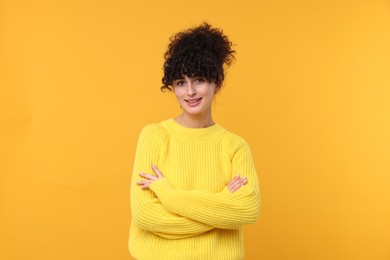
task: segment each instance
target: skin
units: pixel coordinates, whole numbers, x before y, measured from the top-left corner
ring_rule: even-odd
[[[195,128],[202,128],[210,126],[215,124],[212,115],[212,103],[215,93],[219,90],[220,86],[218,86],[213,82],[211,82],[206,79],[199,77],[189,77],[185,76],[181,79],[178,79],[173,81],[172,85],[174,93],[179,104],[183,111],[179,116],[175,118],[176,122],[186,127]],[[193,99],[198,99],[198,97],[202,99],[199,105],[191,107],[187,101]]]
[[[191,128],[205,128],[214,125],[215,123],[212,117],[212,104],[215,93],[217,93],[221,86],[201,77],[190,77],[184,76],[183,78],[174,80],[172,84],[173,90],[177,100],[183,111],[179,116],[173,119],[180,125]],[[148,189],[153,182],[164,177],[160,170],[152,163],[152,169],[156,175],[145,173],[138,173],[144,179],[136,183],[143,189]],[[227,185],[227,187],[232,194],[248,182],[245,176],[241,177],[238,173]],[[190,100],[195,100],[196,106],[191,106]]]

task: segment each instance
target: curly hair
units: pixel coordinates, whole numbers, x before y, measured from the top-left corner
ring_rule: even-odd
[[[164,55],[165,61],[163,66],[164,74],[162,81],[163,85],[161,91],[167,90],[172,91],[172,82],[185,76],[192,77],[203,77],[208,80],[214,82],[220,87],[224,79],[224,63],[228,68],[235,59],[234,54],[235,52],[232,48],[232,44],[222,30],[217,28],[213,28],[204,21],[201,25],[176,34],[170,38],[170,42],[167,50]]]

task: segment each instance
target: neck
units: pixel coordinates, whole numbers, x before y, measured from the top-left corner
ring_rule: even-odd
[[[191,128],[205,128],[214,125],[215,123],[213,120],[211,113],[206,115],[191,115],[183,112],[182,114],[175,118],[174,119],[176,122],[183,126]]]

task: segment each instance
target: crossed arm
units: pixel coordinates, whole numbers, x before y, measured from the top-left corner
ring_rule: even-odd
[[[229,229],[235,229],[240,227],[245,224],[254,223],[257,218],[258,210],[256,206],[258,199],[255,193],[249,189],[245,191],[242,187],[248,183],[246,177],[241,178],[239,175],[235,176],[221,192],[217,193],[213,193],[202,190],[184,190],[174,189],[170,184],[168,180],[164,178],[161,172],[153,164],[153,169],[157,176],[141,173],[145,179],[138,182],[139,186],[149,185],[149,187],[156,195],[165,209],[170,212],[187,218],[196,221],[218,228]]]
[[[156,181],[165,177],[163,175],[161,172],[154,163],[151,166],[156,175],[153,175],[145,173],[139,173],[140,176],[145,178],[135,183],[143,189],[148,189],[151,184]],[[246,176],[241,177],[239,173],[227,184],[226,188],[232,193],[238,190],[241,186],[245,185],[248,181]]]
[[[140,228],[154,233],[163,237],[174,239],[198,235],[215,228],[235,229],[245,224],[254,223],[258,217],[259,209],[259,193],[256,173],[252,163],[248,164],[247,159],[251,159],[249,151],[246,146],[239,150],[232,163],[234,172],[245,172],[246,177],[235,176],[220,193],[212,193],[201,190],[179,190],[173,188],[163,174],[156,166],[152,164],[152,169],[155,175],[149,174],[151,167],[150,162],[156,161],[158,148],[155,143],[150,150],[152,139],[150,135],[146,136],[142,132],[139,140],[134,167],[131,194],[132,211],[134,224]],[[247,165],[243,169],[241,165]]]

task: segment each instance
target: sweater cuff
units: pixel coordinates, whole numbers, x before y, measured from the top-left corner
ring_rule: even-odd
[[[171,185],[166,178],[162,178],[153,182],[149,187],[149,189],[153,191],[160,200],[162,201],[167,194],[173,189]]]

